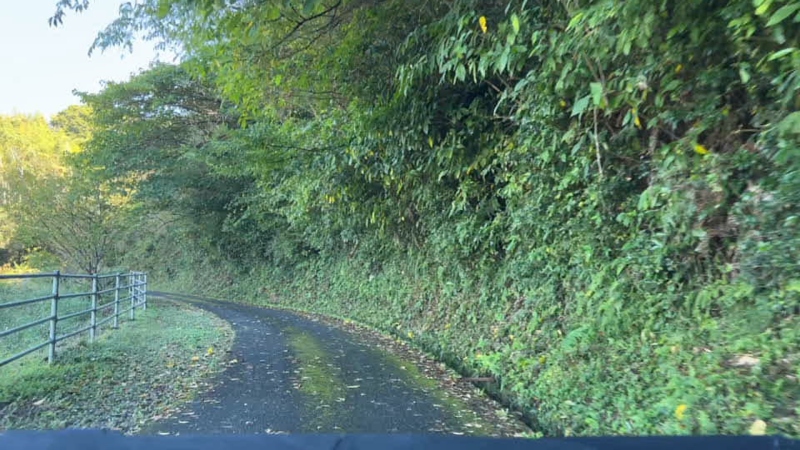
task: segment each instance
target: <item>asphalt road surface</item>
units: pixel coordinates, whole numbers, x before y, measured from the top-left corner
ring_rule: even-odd
[[[413,363],[390,353],[354,333],[294,313],[177,294],[150,293],[157,297],[190,302],[217,315],[231,324],[236,335],[226,368],[217,375],[209,392],[200,393],[194,401],[172,417],[157,422],[143,430],[144,434],[169,434],[173,435],[230,433],[243,434],[266,433],[417,433],[496,434],[490,430],[492,426],[457,401],[450,401],[436,381],[420,379],[419,371],[411,367]]]

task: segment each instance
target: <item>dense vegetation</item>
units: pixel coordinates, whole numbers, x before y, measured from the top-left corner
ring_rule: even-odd
[[[272,302],[350,317],[398,332],[468,372],[495,376],[497,393],[526,414],[544,434],[759,433],[765,431],[800,435],[800,276],[800,209],[800,3],[792,0],[686,1],[680,2],[581,0],[500,1],[350,0],[224,1],[146,0],[122,9],[120,19],[100,34],[95,46],[128,45],[141,32],[184,55],[181,65],[161,65],[82,99],[91,108],[93,135],[71,161],[112,192],[127,193],[137,221],[120,239],[129,242],[126,261],[180,284],[254,302]],[[86,6],[83,0],[62,0],[53,21],[60,24],[67,10]]]
[[[93,175],[94,170],[76,160],[91,135],[91,110],[85,106],[72,106],[54,116],[49,123],[41,116],[0,116],[0,266],[9,263],[21,264],[33,258],[34,267],[56,267],[60,262],[66,267],[84,272],[95,273],[113,258],[117,238],[127,226],[120,218],[131,206],[130,192],[113,190],[108,183]]]

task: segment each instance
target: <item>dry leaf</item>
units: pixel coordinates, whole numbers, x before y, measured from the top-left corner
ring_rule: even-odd
[[[767,425],[765,421],[759,419],[754,421],[750,427],[749,431],[750,435],[758,436],[762,436],[766,434]]]
[[[729,362],[732,366],[737,367],[752,367],[760,363],[759,359],[750,355],[742,355],[733,359]]]

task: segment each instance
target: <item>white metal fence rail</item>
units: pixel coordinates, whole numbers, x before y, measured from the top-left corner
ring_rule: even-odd
[[[56,356],[56,346],[60,342],[83,333],[88,332],[90,342],[97,338],[100,327],[111,322],[111,326],[116,329],[119,325],[119,317],[129,313],[130,320],[135,320],[136,309],[147,310],[147,274],[142,272],[117,273],[102,275],[87,275],[65,274],[57,272],[21,275],[0,275],[0,281],[43,279],[49,278],[53,281],[50,295],[26,299],[9,301],[0,297],[0,316],[10,314],[11,309],[41,305],[44,311],[48,302],[50,307],[49,315],[45,315],[27,323],[13,325],[4,329],[0,328],[0,342],[31,329],[49,324],[49,328],[46,340],[37,342],[30,347],[0,360],[1,367],[48,346],[48,360],[51,364]],[[91,286],[90,292],[74,292],[64,289],[63,284],[69,281],[81,281]],[[64,308],[67,303],[78,299],[84,299],[90,306],[84,309]],[[68,330],[60,329],[59,323],[75,319],[79,325]]]

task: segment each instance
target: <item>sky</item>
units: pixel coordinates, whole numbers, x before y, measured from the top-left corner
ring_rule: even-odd
[[[28,114],[41,113],[49,117],[71,105],[79,103],[79,99],[72,94],[73,90],[96,92],[101,89],[101,81],[124,81],[158,57],[152,47],[152,43],[142,42],[135,44],[133,53],[120,49],[109,49],[102,55],[98,49],[90,58],[87,51],[94,40],[96,33],[116,18],[120,0],[93,0],[88,10],[81,13],[70,12],[59,27],[53,28],[48,25],[48,19],[54,11],[57,0],[0,0],[0,114],[24,113]],[[160,59],[171,61],[169,56]]]

